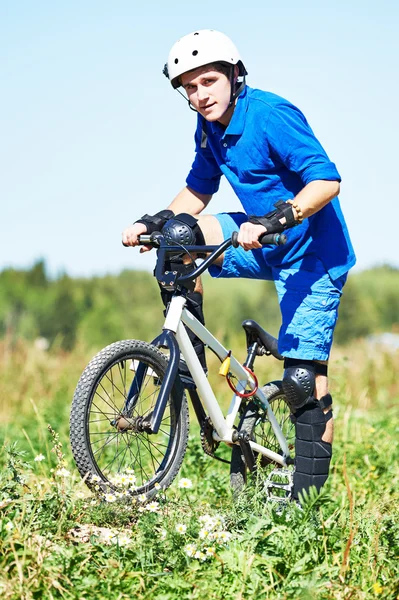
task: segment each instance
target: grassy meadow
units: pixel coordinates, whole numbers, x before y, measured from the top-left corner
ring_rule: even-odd
[[[399,352],[392,353],[360,341],[334,349],[329,371],[335,412],[335,441],[331,475],[320,497],[310,495],[302,510],[293,505],[280,512],[264,499],[260,483],[254,480],[238,504],[231,502],[228,465],[208,458],[201,449],[195,418],[192,414],[189,445],[182,469],[171,488],[159,494],[152,503],[105,502],[89,492],[75,469],[68,440],[69,409],[77,381],[92,353],[78,344],[72,353],[56,347],[46,352],[29,343],[2,343],[0,347],[1,382],[0,409],[1,449],[0,524],[0,597],[4,599],[132,599],[142,600],[213,599],[239,600],[282,599],[340,599],[399,598],[399,362]],[[257,373],[262,382],[281,377],[281,364],[271,358],[258,359]],[[210,375],[224,407],[231,397],[227,386],[217,374],[218,365],[209,357]],[[226,459],[229,454],[227,447],[220,454]]]

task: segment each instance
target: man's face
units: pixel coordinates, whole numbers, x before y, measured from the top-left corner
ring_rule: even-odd
[[[181,75],[181,82],[183,87],[192,106],[209,122],[219,121],[227,125],[231,117],[232,110],[225,114],[229,106],[231,94],[231,88],[229,79],[224,74],[214,70],[211,66],[205,66]]]

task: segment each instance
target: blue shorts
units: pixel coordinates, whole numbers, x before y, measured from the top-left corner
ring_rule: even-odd
[[[346,274],[337,280],[332,281],[322,262],[316,256],[309,256],[287,267],[271,267],[265,262],[263,249],[244,251],[241,247],[237,248],[230,247],[225,253],[222,267],[211,266],[209,270],[212,277],[241,278],[250,278],[274,281],[279,301],[282,318],[282,323],[279,333],[278,342],[279,352],[286,357],[301,359],[325,361],[329,358],[342,290],[346,278]],[[224,239],[228,238],[248,217],[242,213],[221,213],[216,216],[222,228]]]

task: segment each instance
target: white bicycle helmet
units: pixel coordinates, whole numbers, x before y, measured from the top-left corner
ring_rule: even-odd
[[[210,29],[206,29],[193,32],[179,39],[173,46],[169,54],[168,61],[164,68],[164,73],[169,79],[174,89],[176,89],[181,86],[180,77],[182,74],[210,63],[221,62],[234,66],[236,64],[239,68],[239,75],[241,78],[246,76],[247,72],[236,47],[230,39],[223,33]]]

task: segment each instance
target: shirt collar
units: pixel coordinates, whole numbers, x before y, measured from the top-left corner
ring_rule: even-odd
[[[244,129],[246,114],[248,107],[249,98],[248,97],[248,87],[246,85],[238,97],[232,117],[228,126],[223,132],[222,137],[229,135],[241,135]],[[222,128],[220,124],[216,122],[217,123],[210,123],[211,128],[212,132],[218,134],[220,137]]]

